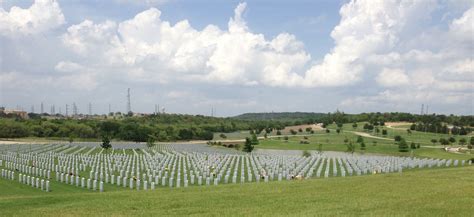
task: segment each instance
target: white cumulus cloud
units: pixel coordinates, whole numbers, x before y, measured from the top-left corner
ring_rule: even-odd
[[[65,23],[65,18],[58,3],[54,0],[35,0],[33,4],[29,8],[25,9],[14,6],[8,11],[6,11],[2,8],[0,8],[0,34],[5,36],[14,37],[17,35],[27,35],[40,33],[57,27]]]

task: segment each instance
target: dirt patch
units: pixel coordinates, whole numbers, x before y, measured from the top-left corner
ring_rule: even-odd
[[[412,124],[411,122],[387,122],[384,124],[388,127],[404,126],[408,126]]]

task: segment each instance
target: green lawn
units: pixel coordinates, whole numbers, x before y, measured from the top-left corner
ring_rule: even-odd
[[[260,144],[255,147],[261,149],[299,150],[319,150],[319,144],[322,144],[322,151],[346,151],[347,147],[344,141],[346,138],[354,143],[356,148],[356,153],[367,153],[402,156],[411,156],[435,158],[444,158],[466,160],[474,157],[474,154],[457,154],[445,152],[439,144],[439,148],[425,147],[421,147],[420,149],[416,149],[411,152],[403,153],[399,152],[398,147],[393,141],[374,138],[368,138],[364,137],[363,139],[366,145],[366,150],[362,151],[356,141],[358,136],[351,132],[344,131],[338,134],[334,130],[329,133],[310,135],[307,136],[309,144],[301,144],[300,141],[305,139],[302,137],[288,137],[288,141],[286,141],[282,138],[273,138],[262,140],[260,140]]]
[[[347,215],[396,216],[472,216],[474,200],[474,166],[467,167],[415,170],[402,173],[339,178],[315,179],[300,181],[290,181],[263,183],[234,184],[206,187],[193,187],[176,189],[162,188],[149,192],[119,189],[101,193],[93,192],[59,184],[52,186],[53,192],[46,193],[14,181],[0,180],[0,216],[88,216],[107,215],[114,216],[149,215],[158,216],[167,215],[234,216],[307,216],[324,215],[328,216]]]
[[[443,138],[447,139],[450,137],[454,137],[456,140],[456,146],[460,138],[465,138],[468,142],[471,135],[465,136],[453,135],[425,132],[416,131],[412,131],[409,134],[406,129],[401,129],[396,127],[390,128],[384,126],[379,128],[381,133],[377,134],[370,132],[371,135],[378,136],[382,137],[382,129],[387,130],[387,135],[384,137],[393,139],[395,135],[400,135],[408,141],[422,144],[427,145],[434,145],[431,143],[431,139],[438,139]],[[365,122],[359,122],[358,127],[354,129],[352,126],[352,123],[348,124],[344,124],[342,128],[344,132],[345,131],[351,131],[366,132],[363,128]],[[332,130],[334,130],[338,127],[334,124],[332,124],[327,127]],[[439,146],[439,143],[434,144]]]

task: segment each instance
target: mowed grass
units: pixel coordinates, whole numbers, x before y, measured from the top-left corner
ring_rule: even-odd
[[[402,174],[384,174],[353,177],[318,179],[264,183],[233,184],[205,187],[193,187],[176,189],[162,188],[152,191],[121,190],[99,193],[66,186],[52,186],[53,192],[46,193],[14,181],[0,180],[0,216],[103,216],[137,216],[147,215],[160,216],[164,215],[199,216],[315,216],[319,215],[334,216],[346,215],[353,216],[365,215],[376,216],[472,216],[474,200],[474,166],[465,167],[436,169],[426,169],[409,171]]]
[[[458,145],[459,138],[464,138],[468,141],[473,134],[463,136],[457,135],[452,135],[446,134],[425,132],[415,131],[408,132],[407,129],[409,129],[410,125],[406,126],[402,128],[404,126],[399,126],[390,128],[386,126],[379,126],[380,132],[377,134],[373,132],[368,132],[363,129],[363,127],[366,122],[359,122],[357,128],[353,128],[351,123],[343,125],[342,130],[345,131],[350,131],[365,132],[375,136],[383,137],[393,139],[395,135],[399,135],[406,139],[407,141],[412,142],[419,143],[423,145],[437,145],[441,146],[439,142],[434,144],[430,141],[433,139],[439,140],[441,138],[447,139],[451,137],[455,137],[456,141],[454,145]],[[334,124],[332,124],[327,127],[334,131],[338,127]],[[387,135],[385,136],[382,135],[382,129],[387,130]]]
[[[319,145],[322,144],[322,151],[347,151],[347,145],[343,142],[346,138],[354,144],[355,148],[355,153],[362,154],[368,153],[372,154],[393,155],[397,156],[437,158],[466,160],[474,158],[474,154],[462,153],[449,153],[443,150],[441,145],[439,148],[427,147],[420,146],[422,147],[419,149],[413,149],[412,152],[399,152],[398,144],[397,146],[394,141],[382,139],[362,137],[366,145],[366,150],[360,150],[360,144],[356,143],[358,135],[351,132],[344,131],[338,134],[334,130],[329,133],[309,135],[307,136],[309,144],[301,144],[300,141],[305,140],[302,136],[294,137],[289,136],[287,142],[282,138],[271,138],[260,141],[259,145],[256,145],[255,148],[260,149],[298,150],[319,150]]]

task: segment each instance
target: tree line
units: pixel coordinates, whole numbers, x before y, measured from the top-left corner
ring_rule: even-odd
[[[0,138],[41,137],[49,137],[68,138],[72,140],[76,138],[101,138],[105,135],[111,139],[116,139],[128,141],[145,142],[150,140],[159,141],[198,140],[212,140],[214,132],[222,132],[226,133],[241,130],[250,130],[261,131],[271,129],[282,129],[287,125],[278,121],[261,121],[241,120],[229,118],[221,118],[198,115],[163,114],[140,117],[125,117],[121,119],[81,119],[63,118],[57,119],[47,118],[37,115],[30,115],[30,119],[23,119],[16,117],[4,117],[0,118]]]

